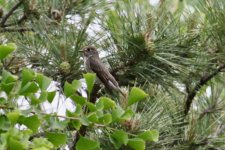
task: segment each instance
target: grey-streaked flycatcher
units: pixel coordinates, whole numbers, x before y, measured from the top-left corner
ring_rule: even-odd
[[[87,72],[92,72],[96,74],[99,79],[105,86],[108,90],[113,91],[119,91],[124,97],[124,93],[120,90],[118,83],[115,79],[111,74],[109,71],[102,62],[99,57],[99,54],[97,50],[94,46],[86,46],[79,52],[83,52],[84,60],[84,65]]]

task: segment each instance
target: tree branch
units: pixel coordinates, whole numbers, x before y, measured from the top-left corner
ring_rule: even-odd
[[[4,16],[1,22],[1,27],[5,27],[5,23],[7,20],[13,13],[24,1],[25,0],[20,0],[8,13]]]
[[[184,110],[185,115],[187,115],[189,111],[194,98],[198,92],[201,88],[203,86],[210,80],[214,77],[219,73],[225,68],[225,63],[223,64],[217,68],[214,72],[210,74],[206,74],[202,76],[200,80],[196,85],[193,90],[189,92],[186,100],[185,111]]]
[[[76,144],[80,138],[81,136],[85,136],[85,135],[87,131],[87,126],[82,125],[78,132],[75,133],[72,143],[70,144],[70,148],[68,149],[73,150],[74,150],[76,146]],[[97,99],[100,95],[99,96],[98,92],[100,89],[101,88],[99,84],[94,84],[94,86],[91,94],[90,95],[90,101],[91,103],[95,103]],[[84,108],[84,113],[85,113],[89,112],[85,110],[87,108]]]
[[[7,27],[20,24],[25,20],[27,19],[27,14],[24,14],[18,21],[13,23],[5,24],[4,27]]]
[[[7,32],[22,32],[31,31],[35,31],[31,28],[0,28],[0,33]]]

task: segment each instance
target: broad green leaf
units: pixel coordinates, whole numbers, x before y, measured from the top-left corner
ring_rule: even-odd
[[[57,91],[53,91],[51,92],[47,92],[47,99],[49,103],[52,103],[53,99],[55,98],[56,92]]]
[[[46,132],[46,136],[48,139],[55,147],[60,147],[58,146],[66,144],[66,138],[67,140],[66,135],[67,134],[62,133],[48,132]]]
[[[35,75],[34,71],[30,69],[24,68],[22,72],[22,86],[26,85],[27,83],[28,82],[33,80],[35,76]]]
[[[96,106],[92,103],[91,102],[87,102],[87,106],[90,112],[91,111],[92,112],[97,110]]]
[[[37,98],[34,93],[32,94],[30,94],[29,97],[31,100],[31,105],[36,105],[41,103],[40,99]]]
[[[10,124],[9,119],[6,118],[8,117],[4,115],[0,115],[0,131],[3,130],[4,130],[4,131],[9,129],[10,128]]]
[[[81,114],[82,110],[82,106],[78,104],[76,104],[76,106],[75,113],[73,113],[77,116]]]
[[[86,98],[85,98],[81,96],[75,95],[73,95],[69,97],[77,104],[80,104],[82,107],[86,102]]]
[[[148,130],[150,131],[146,131],[137,135],[139,136],[137,137],[141,138],[146,141],[157,142],[159,138],[159,132],[156,130]]]
[[[54,149],[54,145],[45,138],[39,137],[41,138],[35,138],[32,140],[31,147],[32,150],[44,150],[47,149],[45,150]]]
[[[100,101],[103,102],[104,108],[105,109],[110,109],[115,107],[116,105],[114,101],[109,98],[105,97],[101,97],[99,100],[100,103]]]
[[[9,120],[13,125],[16,124],[18,119],[20,115],[20,112],[18,111],[12,111],[14,112],[9,112],[7,115],[7,116]]]
[[[19,78],[17,76],[13,75],[9,72],[3,69],[2,74],[2,83],[7,83],[5,84],[14,82]]]
[[[87,117],[88,116],[82,116],[80,119],[81,124],[87,126],[91,123],[90,122]]]
[[[42,91],[39,97],[40,102],[42,102],[46,101],[48,96],[48,92],[46,91]]]
[[[133,138],[135,139],[129,139],[128,144],[128,146],[135,150],[145,150],[145,141],[143,139],[137,138]]]
[[[122,144],[127,145],[128,141],[128,134],[125,132],[121,130],[117,130],[119,131],[116,131],[110,136],[118,142]]]
[[[0,104],[6,104],[7,102],[6,98],[2,97],[0,97]]]
[[[41,123],[40,120],[39,120],[37,115],[32,115],[34,116],[27,117],[24,119],[23,124],[25,125],[35,133],[37,132],[39,127]]]
[[[119,106],[116,106],[116,108],[112,110],[112,121],[114,122],[115,121],[119,121],[120,117],[124,114],[125,111]]]
[[[72,125],[72,127],[73,127],[77,130],[79,130],[82,124],[81,123],[79,120],[71,120],[70,125]]]
[[[11,82],[13,83],[2,83],[1,85],[1,89],[7,93],[8,94],[11,92],[15,84],[15,82]]]
[[[0,0],[0,6],[4,6],[5,4],[5,0]]]
[[[104,106],[103,101],[99,101],[99,99],[96,104],[94,105],[96,105],[96,109],[99,110],[103,110]]]
[[[134,114],[134,113],[131,109],[127,109],[121,117],[120,119],[125,120],[130,120]]]
[[[19,93],[22,95],[32,93],[36,93],[37,92],[39,88],[37,84],[34,82],[29,82],[24,86],[22,87]]]
[[[95,82],[96,76],[97,75],[92,73],[88,73],[83,75],[85,79],[86,82],[89,95],[91,94],[89,93],[91,93]]]
[[[80,137],[80,138],[77,143],[76,146],[76,150],[100,150],[100,146],[99,142],[98,142],[95,140],[91,140],[85,137]]]
[[[110,142],[114,145],[115,149],[118,150],[123,144],[120,142],[119,142],[116,140],[111,136],[109,138]]]
[[[99,117],[99,121],[103,124],[107,125],[111,123],[112,122],[112,118],[111,114],[104,114],[100,119]]]
[[[52,80],[52,79],[47,77],[42,74],[37,74],[36,79],[37,83],[38,83],[41,90],[46,90],[50,84]]]
[[[129,106],[141,100],[142,100],[148,96],[148,94],[146,94],[143,90],[139,89],[141,88],[133,87],[130,92],[128,99],[128,106]]]
[[[75,95],[76,90],[75,89],[70,83],[66,82],[65,81],[64,89],[64,93],[66,97],[69,97],[73,95],[74,93]]]
[[[98,122],[98,117],[96,113],[97,112],[91,112],[93,113],[89,113],[87,117],[89,121],[96,123]]]
[[[75,90],[79,89],[82,85],[80,81],[78,80],[73,80],[72,85],[73,86]]]
[[[13,138],[9,138],[8,145],[9,145],[9,149],[12,150],[25,150],[25,146],[20,142],[22,141],[19,141]]]
[[[16,49],[16,45],[12,43],[11,43],[4,45],[0,45],[0,59],[4,59],[5,58],[12,52]]]

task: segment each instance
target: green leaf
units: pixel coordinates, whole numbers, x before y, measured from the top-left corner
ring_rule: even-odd
[[[72,85],[73,86],[75,90],[79,89],[82,85],[80,81],[78,80],[73,80]]]
[[[32,94],[30,94],[29,97],[31,100],[31,105],[36,105],[41,103],[41,101],[37,98],[36,97],[34,93]]]
[[[76,146],[76,150],[100,150],[100,146],[99,142],[92,140],[89,139],[85,137],[80,137],[80,138],[77,143]]]
[[[47,150],[54,149],[54,145],[45,138],[41,138],[43,137],[39,138],[35,138],[32,140],[31,147],[32,150],[45,150],[46,149]]]
[[[81,96],[75,95],[73,95],[69,97],[77,104],[80,104],[82,107],[86,102],[86,98],[85,98]]]
[[[24,86],[22,87],[19,93],[22,95],[32,93],[36,93],[37,92],[39,88],[37,84],[33,82],[29,82]]]
[[[47,92],[47,99],[49,103],[52,103],[53,99],[55,98],[56,92],[57,91],[53,91],[51,92]]]
[[[114,122],[115,121],[119,121],[119,120],[124,113],[125,112],[120,106],[116,106],[116,107],[117,108],[113,109],[112,114],[112,121]]]
[[[135,139],[129,139],[128,144],[128,146],[135,150],[145,150],[145,141],[143,139],[137,138],[133,138]]]
[[[125,132],[121,130],[117,130],[119,131],[116,131],[110,136],[118,142],[122,144],[127,145],[128,141],[128,134]]]
[[[12,111],[14,112],[9,112],[7,115],[7,116],[9,120],[13,125],[16,124],[20,115],[20,112],[18,111]]]
[[[4,59],[5,58],[16,49],[16,45],[12,43],[11,43],[4,45],[0,45],[0,59]]]
[[[35,75],[34,71],[30,69],[24,68],[22,72],[22,86],[26,85],[27,83],[28,82],[33,80],[35,76]]]
[[[0,0],[0,5],[3,6],[5,5],[5,0]]]
[[[60,147],[58,146],[66,144],[66,138],[67,140],[66,135],[67,134],[62,133],[48,132],[46,132],[46,136],[48,139],[55,147]]]
[[[9,149],[12,150],[24,150],[25,148],[25,146],[20,142],[22,141],[19,141],[13,138],[9,138],[8,145],[9,145]]]
[[[77,116],[81,114],[82,110],[82,106],[78,104],[76,104],[75,115]]]
[[[134,113],[131,109],[127,109],[121,117],[120,119],[125,120],[130,120],[134,114]]]
[[[101,97],[99,100],[100,103],[100,101],[103,102],[104,108],[105,109],[110,109],[115,107],[116,105],[116,103],[112,100],[109,98],[105,97]]]
[[[112,118],[111,114],[104,114],[103,117],[99,118],[99,121],[103,124],[107,125],[111,123],[112,122]]]
[[[147,94],[142,90],[140,88],[134,87],[131,89],[131,91],[128,98],[128,106],[129,106],[141,100],[142,100],[148,96],[148,94]]]
[[[37,132],[39,127],[41,123],[40,120],[39,120],[37,115],[32,115],[34,116],[27,117],[24,119],[23,124],[25,125],[35,133]]]
[[[10,124],[9,119],[6,119],[8,118],[4,115],[0,115],[0,131],[3,130],[4,130],[4,131],[9,129],[10,128]]]
[[[2,83],[1,85],[1,89],[7,93],[8,94],[11,92],[15,84],[15,82],[11,82],[13,83]]]
[[[46,101],[48,96],[48,92],[46,91],[42,91],[38,99],[41,101],[39,102],[43,102]]]
[[[71,123],[72,127],[73,127],[77,130],[79,130],[82,124],[81,123],[79,120],[71,120]]]
[[[83,75],[85,79],[86,82],[89,95],[91,94],[89,93],[91,93],[95,82],[96,76],[97,75],[92,73],[88,73]]]
[[[92,103],[91,102],[87,102],[87,106],[90,112],[96,111],[97,110],[96,106]]]
[[[81,124],[87,126],[91,123],[90,122],[87,117],[88,116],[82,116],[80,119]]]
[[[9,72],[3,69],[2,76],[2,83],[7,83],[5,84],[14,82],[19,78],[17,76],[13,75]]]
[[[36,79],[37,83],[38,83],[41,90],[47,90],[47,89],[50,84],[52,80],[52,79],[47,77],[42,74],[37,74]]]
[[[89,113],[87,117],[89,121],[96,123],[98,122],[98,117],[96,113],[97,112],[91,112],[93,113]]]
[[[64,93],[66,97],[69,97],[73,95],[74,93],[75,95],[76,90],[74,88],[70,83],[66,82],[65,81],[64,89]]]
[[[138,137],[143,139],[144,140],[153,142],[157,142],[159,138],[159,132],[156,130],[148,130],[150,131],[146,131],[142,133],[138,134]]]

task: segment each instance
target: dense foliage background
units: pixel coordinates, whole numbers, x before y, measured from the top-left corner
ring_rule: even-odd
[[[20,134],[27,135],[27,142],[33,143],[43,141],[45,149],[52,148],[51,144],[62,149],[69,146],[72,150],[76,145],[77,140],[87,136],[91,140],[97,139],[102,149],[116,149],[111,145],[120,145],[107,136],[114,129],[121,129],[132,135],[145,131],[159,132],[159,140],[151,140],[144,143],[146,149],[225,149],[224,136],[224,116],[225,96],[224,92],[225,45],[225,0],[161,0],[153,5],[153,1],[143,0],[119,0],[115,1],[105,0],[100,1],[94,0],[0,0],[0,44],[13,43],[17,44],[17,50],[1,62],[1,96],[0,107],[1,111],[0,127],[7,126],[3,120],[10,120],[14,129],[2,128],[1,133],[12,135]],[[145,100],[134,104],[127,110],[126,106],[129,100],[119,96],[112,96],[99,86],[95,85],[89,97],[89,110],[97,98],[104,95],[112,99],[123,109],[134,113],[128,113],[128,117],[121,121],[110,125],[103,121],[110,128],[98,130],[94,127],[84,123],[79,127],[71,119],[76,112],[67,112],[63,122],[56,113],[46,114],[40,105],[43,101],[47,100],[51,103],[54,93],[48,94],[36,100],[30,101],[31,95],[22,94],[30,104],[29,113],[18,107],[17,102],[21,93],[14,93],[8,84],[20,79],[23,87],[29,81],[23,81],[24,76],[30,77],[30,81],[37,80],[34,84],[39,86],[32,92],[39,90],[46,92],[47,86],[42,87],[38,82],[38,77],[48,83],[50,78],[59,83],[59,93],[67,97],[71,96],[66,89],[73,86],[78,87],[77,83],[72,81],[82,79],[84,71],[82,57],[78,50],[87,45],[95,45],[101,53],[102,59],[129,97],[132,92],[128,93],[133,86],[143,89],[148,96]],[[56,144],[48,137],[58,137],[66,142]],[[31,127],[25,119],[39,122],[37,127]],[[20,124],[33,128],[33,132],[25,134],[26,130]],[[22,116],[27,115],[22,122],[18,122],[18,116]],[[8,80],[3,80],[6,75],[13,76]],[[8,45],[8,49],[15,49],[13,45]],[[125,141],[121,149],[127,149]],[[25,66],[35,71],[23,69]],[[133,141],[137,145],[144,142]],[[13,75],[17,75],[18,79],[14,79]],[[76,96],[82,98],[77,91]],[[0,143],[4,143],[2,135]],[[4,93],[9,97],[3,98]],[[35,113],[35,117],[28,116]],[[42,132],[49,132],[48,136]]]

